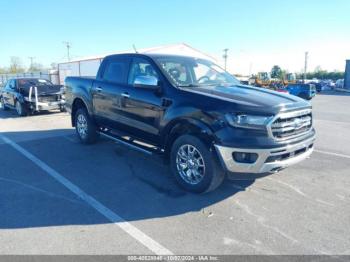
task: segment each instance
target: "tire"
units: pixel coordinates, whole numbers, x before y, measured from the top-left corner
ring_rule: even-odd
[[[66,107],[65,106],[61,106],[60,108],[60,112],[67,112],[66,109]]]
[[[181,187],[190,192],[199,193],[209,192],[221,185],[225,177],[225,173],[221,166],[218,164],[216,156],[202,141],[195,137],[190,135],[183,135],[176,139],[171,148],[170,159],[171,170],[176,180]],[[189,152],[193,153],[192,159]]]
[[[20,116],[27,116],[28,112],[24,104],[21,103],[17,100],[16,100],[15,105],[16,111],[19,117]]]
[[[8,109],[5,104],[4,101],[3,97],[1,97],[0,100],[0,109],[4,111],[7,111]]]
[[[89,115],[86,109],[85,108],[82,108],[78,109],[75,115],[75,123],[76,133],[79,138],[80,142],[84,144],[91,144],[95,142],[96,142],[97,138],[98,138],[97,127],[94,122]]]

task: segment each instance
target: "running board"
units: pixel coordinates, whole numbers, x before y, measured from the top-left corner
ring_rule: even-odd
[[[148,147],[137,144],[133,139],[128,140],[118,136],[104,132],[100,131],[102,132],[99,132],[100,135],[112,140],[116,142],[124,145],[128,147],[146,154],[150,155],[162,153],[162,150],[159,149],[155,147]]]

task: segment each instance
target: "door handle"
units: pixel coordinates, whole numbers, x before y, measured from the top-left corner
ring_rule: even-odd
[[[103,89],[101,87],[97,87],[95,90],[98,92],[101,92]]]
[[[124,93],[122,93],[121,96],[125,98],[129,98],[131,96],[126,92]]]

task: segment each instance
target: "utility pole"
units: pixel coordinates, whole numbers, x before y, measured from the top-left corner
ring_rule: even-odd
[[[227,70],[227,62],[228,54],[227,54],[229,49],[227,48],[223,50],[224,54],[223,56],[224,60],[225,67],[224,65],[224,68],[226,72]]]
[[[64,43],[67,49],[67,59],[69,63],[70,60],[70,53],[71,43],[67,41],[65,41],[64,40],[63,45]]]
[[[33,62],[35,58],[36,57],[28,57],[30,60],[30,70],[32,70],[33,66]]]
[[[304,83],[305,83],[307,71],[308,61],[308,54],[310,53],[306,52],[305,53],[305,57],[304,72]]]

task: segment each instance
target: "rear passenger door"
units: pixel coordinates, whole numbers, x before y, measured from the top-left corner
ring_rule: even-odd
[[[102,75],[93,83],[92,91],[93,103],[93,107],[95,116],[98,123],[106,126],[113,127],[120,121],[121,99],[121,95],[125,88],[127,84],[127,77],[130,60],[127,56],[121,56],[119,57],[112,57],[105,61],[104,69],[103,67],[102,71]]]

